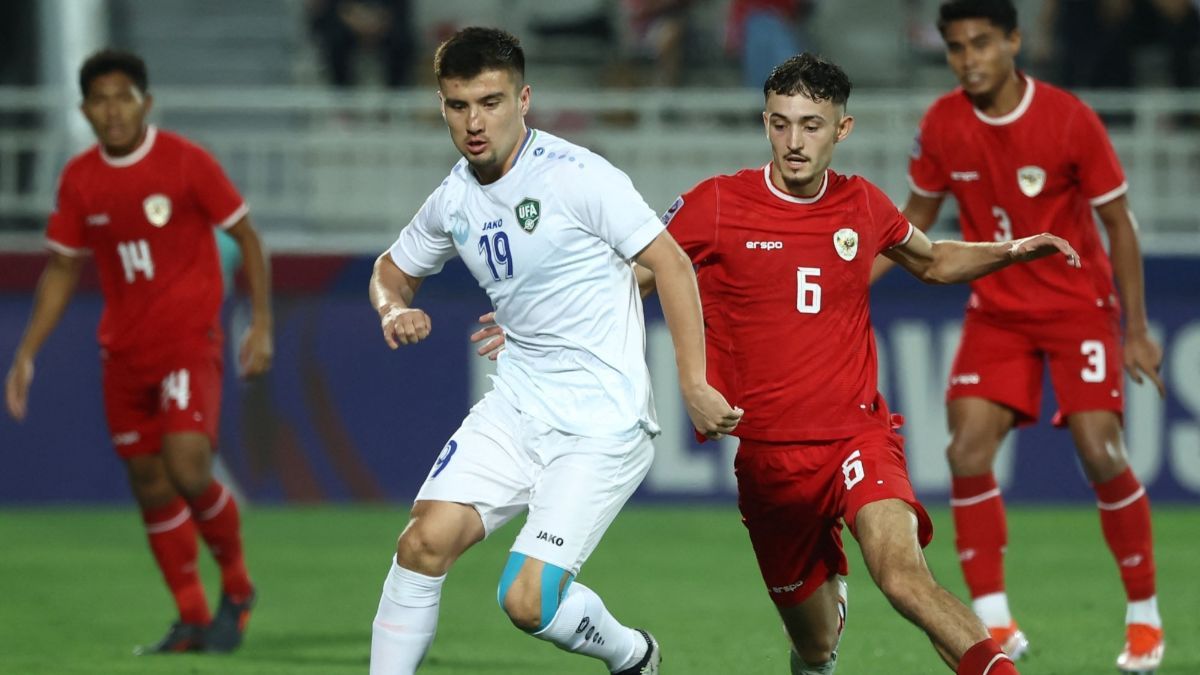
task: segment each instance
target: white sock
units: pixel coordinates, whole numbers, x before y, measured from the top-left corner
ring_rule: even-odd
[[[576,580],[570,585],[549,625],[534,636],[552,643],[563,650],[590,656],[604,661],[610,671],[616,672],[633,666],[644,654],[647,648],[647,643],[640,633],[617,622],[607,610],[597,594]]]
[[[445,576],[431,577],[402,568],[393,562],[384,584],[378,609],[372,628],[370,675],[412,675],[420,664],[433,640],[436,632],[440,601],[440,595]]]
[[[1126,624],[1131,624],[1136,623],[1149,625],[1157,628],[1161,628],[1161,619],[1158,609],[1156,596],[1152,596],[1151,598],[1139,601],[1129,602],[1127,606]]]
[[[1006,628],[1013,622],[1010,612],[1006,594],[1002,592],[985,595],[972,600],[972,606],[974,613],[979,617],[986,627],[993,628]]]

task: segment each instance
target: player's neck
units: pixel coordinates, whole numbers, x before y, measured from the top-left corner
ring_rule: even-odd
[[[530,138],[531,131],[522,123],[522,132],[519,136],[519,140],[513,148],[506,159],[499,167],[498,171],[489,171],[481,172],[473,166],[472,169],[478,182],[482,185],[487,185],[498,181],[510,172]]]
[[[148,125],[143,125],[137,138],[128,146],[122,147],[103,146],[104,152],[109,158],[118,159],[129,155],[135,152],[145,143],[148,130]]]
[[[1019,106],[1029,84],[1027,80],[1019,72],[1014,71],[995,92],[972,98],[972,105],[987,117],[1002,117],[1012,112]]]

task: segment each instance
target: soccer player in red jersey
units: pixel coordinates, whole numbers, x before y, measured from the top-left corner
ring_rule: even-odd
[[[829,169],[835,145],[849,136],[855,121],[845,112],[851,84],[838,66],[806,53],[778,65],[764,85],[766,109],[762,117],[774,157],[766,166],[707,179],[678,199],[663,216],[670,232],[696,265],[705,322],[709,382],[746,412],[734,434],[741,439],[735,463],[741,511],[766,584],[792,640],[792,673],[832,674],[845,617],[845,583],[848,566],[840,540],[843,521],[859,541],[869,572],[898,611],[927,632],[944,661],[962,675],[1006,675],[1017,671],[971,611],[933,580],[920,549],[932,539],[932,525],[908,481],[898,416],[890,414],[877,388],[877,357],[869,315],[869,282],[874,256],[883,252],[924,281],[935,283],[965,282],[1015,263],[1064,254],[1049,263],[1077,268],[1076,253],[1063,239],[1045,233],[1006,243],[931,242],[905,220],[882,191],[862,178],[842,176]],[[494,354],[503,342],[497,327],[487,327],[471,336],[483,354]],[[655,283],[651,272],[638,267],[639,282],[647,293]]]
[[[1144,489],[1130,469],[1122,437],[1123,369],[1138,383],[1146,376],[1164,393],[1158,371],[1163,353],[1148,332],[1140,252],[1123,172],[1098,115],[1076,97],[1016,70],[1015,59],[1022,42],[1015,9],[1009,0],[959,0],[941,5],[939,26],[946,45],[947,61],[962,85],[933,103],[921,124],[909,167],[911,192],[903,212],[911,223],[923,231],[934,223],[946,192],[958,202],[962,234],[968,242],[1007,242],[1034,232],[1050,231],[1070,240],[1081,254],[1082,273],[1048,261],[1014,267],[974,282],[947,394],[951,440],[947,453],[953,478],[951,500],[962,567],[976,610],[995,638],[1016,658],[1028,645],[1009,612],[1002,562],[1007,541],[1003,501],[992,471],[997,450],[1010,428],[1038,420],[1044,364],[1048,363],[1059,409],[1052,423],[1069,428],[1085,473],[1096,493],[1103,533],[1120,571],[1127,597],[1127,641],[1117,665],[1127,671],[1153,670],[1163,658],[1162,623],[1157,609],[1149,502]],[[1111,253],[1105,253],[1093,216],[1094,209],[1107,230]],[[887,266],[877,262],[876,277]],[[1120,314],[1125,313],[1123,342]]]
[[[244,563],[238,509],[230,491],[214,479],[211,469],[218,428],[223,339],[218,317],[223,287],[213,227],[224,228],[240,247],[252,300],[253,322],[240,348],[240,371],[251,377],[268,369],[273,351],[268,268],[258,236],[248,220],[246,204],[210,154],[182,137],[146,124],[151,105],[145,65],[135,54],[108,50],[93,54],[81,67],[82,110],[99,143],[71,160],[62,172],[57,205],[46,230],[50,259],[38,285],[32,314],[5,380],[7,411],[17,420],[25,418],[36,355],[63,314],[82,269],[85,251],[93,253],[105,302],[98,333],[103,370],[103,394],[112,440],[128,471],[129,484],[141,510],[151,550],[177,605],[179,618],[159,643],[138,650],[142,653],[196,650],[230,651],[240,644],[255,594]],[[222,597],[216,616],[211,616],[197,570],[197,531],[207,544],[222,571]]]

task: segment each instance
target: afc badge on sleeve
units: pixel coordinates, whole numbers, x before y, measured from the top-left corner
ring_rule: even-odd
[[[663,225],[668,226],[680,209],[684,204],[684,200],[683,196],[679,196],[663,214],[661,218]]]
[[[153,225],[160,228],[166,225],[171,216],[172,205],[170,199],[164,194],[159,193],[148,196],[143,202],[143,207],[146,218]]]
[[[1040,167],[1031,165],[1022,167],[1017,170],[1018,185],[1022,193],[1031,198],[1036,196],[1041,192],[1044,187],[1047,175],[1045,170]]]
[[[840,258],[846,261],[850,261],[854,259],[856,255],[858,246],[858,235],[853,229],[847,228],[843,228],[835,232],[833,237],[835,249]]]

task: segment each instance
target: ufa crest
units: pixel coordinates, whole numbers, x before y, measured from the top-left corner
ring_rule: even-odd
[[[1040,167],[1031,165],[1022,167],[1017,170],[1018,185],[1022,193],[1031,198],[1036,196],[1043,190],[1047,175],[1045,170]]]
[[[540,217],[540,201],[532,198],[525,198],[514,209],[518,224],[525,232],[530,233],[536,228]]]
[[[843,260],[850,261],[854,259],[856,255],[858,246],[858,236],[856,232],[849,228],[843,228],[835,232],[833,237],[835,249],[838,254]]]
[[[172,205],[170,200],[165,194],[153,194],[143,200],[143,207],[146,218],[150,223],[156,227],[161,227],[165,226],[171,217]]]

